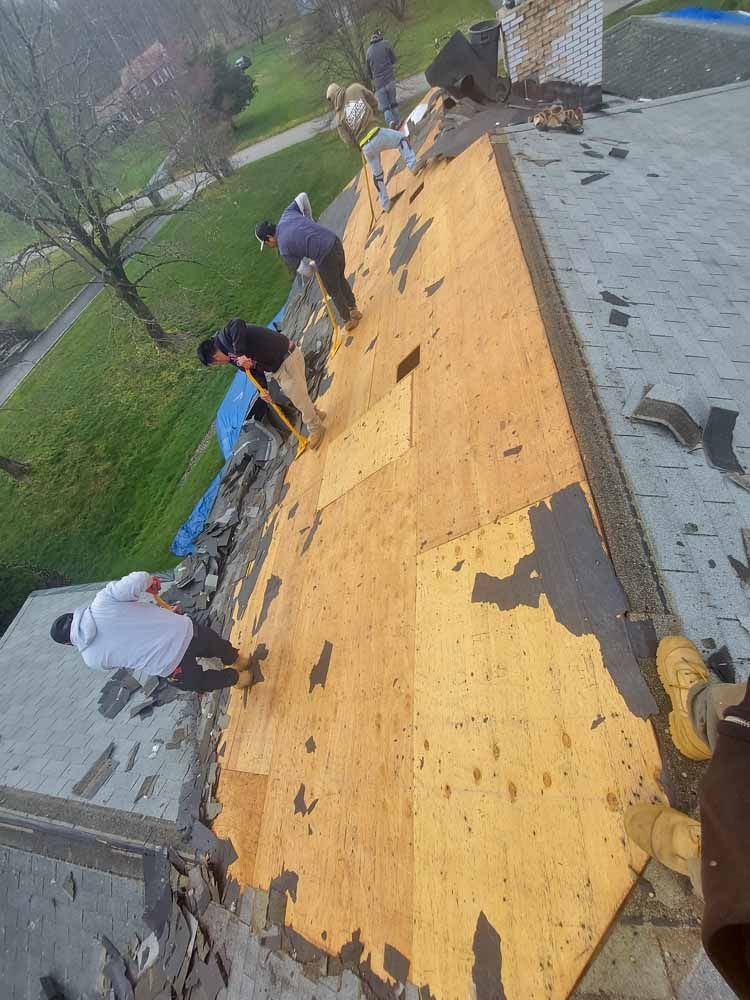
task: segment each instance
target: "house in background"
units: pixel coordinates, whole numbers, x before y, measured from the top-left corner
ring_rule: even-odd
[[[139,126],[153,118],[174,95],[174,86],[180,54],[165,47],[162,43],[157,41],[128,63],[120,72],[120,86],[96,105],[96,120],[101,124],[119,121]]]

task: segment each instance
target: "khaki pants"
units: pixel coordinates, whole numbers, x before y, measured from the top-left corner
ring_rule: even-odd
[[[307,387],[304,356],[299,349],[295,349],[288,356],[273,376],[284,393],[290,401],[301,412],[303,421],[310,432],[316,430],[322,425],[316,409],[309,395]]]

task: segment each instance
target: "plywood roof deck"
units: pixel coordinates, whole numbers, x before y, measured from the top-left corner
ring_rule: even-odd
[[[408,957],[411,982],[428,985],[437,1000],[492,996],[482,984],[501,980],[508,1000],[567,997],[645,861],[624,835],[623,810],[634,800],[660,798],[658,752],[636,677],[635,694],[621,678],[638,667],[623,643],[618,591],[600,540],[582,463],[490,141],[484,137],[451,163],[432,163],[416,179],[402,170],[390,184],[404,193],[368,241],[369,207],[362,193],[344,235],[348,263],[364,318],[351,341],[328,364],[334,380],[324,399],[329,431],[322,447],[292,464],[265,563],[236,636],[245,654],[264,643],[263,679],[246,698],[234,692],[219,789],[224,806],[216,831],[232,836],[240,855],[233,874],[262,889],[285,868],[299,874],[296,900],[288,904],[287,919],[302,936],[335,955],[358,929],[379,975],[386,944]],[[418,346],[418,366],[397,382],[397,366]],[[405,245],[414,251],[404,266],[393,256]],[[278,593],[261,616],[268,581]]]

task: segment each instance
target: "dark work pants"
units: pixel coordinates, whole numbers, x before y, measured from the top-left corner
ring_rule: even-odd
[[[702,885],[705,902],[702,931],[705,950],[722,975],[742,1000],[750,999],[750,849],[748,842],[750,819],[750,686],[741,703],[725,709],[725,716],[739,718],[742,722],[720,721],[712,758],[700,784],[700,808],[702,839]]]
[[[332,299],[343,323],[349,321],[351,310],[356,307],[356,300],[353,292],[346,278],[345,270],[346,266],[344,247],[338,238],[332,249],[321,261],[317,262],[320,278],[326,290]]]
[[[239,674],[235,669],[205,670],[197,663],[196,657],[210,658],[219,657],[227,667],[238,659],[239,651],[228,641],[209,628],[194,622],[194,633],[189,645],[179,665],[177,676],[173,675],[173,681],[177,687],[187,691],[206,692],[217,690],[232,686],[238,682]]]

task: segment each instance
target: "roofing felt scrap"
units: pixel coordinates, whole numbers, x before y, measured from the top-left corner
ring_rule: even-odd
[[[261,628],[267,617],[271,605],[279,593],[282,585],[282,579],[275,575],[271,575],[268,579],[260,612],[253,625],[252,634],[255,635]]]
[[[395,275],[399,268],[408,265],[417,249],[421,240],[432,224],[433,219],[431,218],[417,228],[418,218],[417,214],[412,214],[409,218],[396,239],[393,252],[390,259],[389,266],[390,273]]]
[[[419,345],[414,349],[398,364],[396,375],[396,382],[400,381],[420,364],[420,349]]]
[[[311,753],[315,752],[316,748],[316,744],[313,736],[310,736],[305,743],[305,748],[307,753]]]
[[[606,290],[601,292],[601,298],[607,303],[614,306],[625,307],[631,306],[631,303],[627,300]]]
[[[435,294],[440,288],[444,282],[445,278],[446,277],[442,277],[435,282],[428,286],[424,289],[425,293],[428,298]]]
[[[294,800],[294,814],[308,815],[314,810],[319,800],[315,798],[308,807],[305,801],[305,784],[302,782]]]
[[[298,873],[292,870],[287,870],[282,864],[282,870],[280,874],[274,877],[270,884],[270,889],[287,894],[296,903],[299,878]]]
[[[410,961],[400,951],[390,944],[386,943],[384,947],[384,953],[383,966],[388,975],[398,982],[403,983],[407,983],[410,966]]]
[[[121,668],[114,673],[103,686],[100,693],[98,705],[98,710],[105,718],[112,719],[123,709],[134,692],[140,689],[141,685],[129,671]]]
[[[86,773],[73,787],[73,794],[89,799],[93,798],[118,767],[120,763],[113,758],[115,745],[113,741],[94,763]]]
[[[476,992],[476,1000],[506,1000],[502,980],[501,938],[489,922],[483,911],[479,913],[473,941],[474,962],[472,968],[472,977]]]
[[[624,592],[605,551],[585,496],[579,484],[572,484],[529,508],[528,516],[535,549],[519,560],[512,575],[501,579],[484,573],[476,573],[471,600],[475,603],[494,603],[501,612],[521,606],[539,607],[541,593],[545,594],[556,620],[574,635],[594,634],[600,642],[603,662],[630,710],[639,717],[646,718],[657,712],[657,706],[632,652],[623,617],[628,608]]]
[[[703,442],[706,455],[711,465],[720,470],[742,475],[746,471],[739,462],[733,450],[733,433],[738,414],[738,410],[727,407],[711,406],[707,421],[703,430]]]
[[[303,544],[300,552],[300,556],[304,556],[309,549],[322,521],[321,511],[316,510],[313,520]]]
[[[138,752],[140,748],[140,742],[136,742],[131,749],[128,758],[125,769],[126,773],[127,772],[131,771],[134,765]]]
[[[333,648],[332,642],[325,640],[323,646],[319,659],[312,669],[309,678],[309,693],[311,694],[317,685],[325,689]]]
[[[404,268],[399,281],[398,290],[400,294],[403,294],[407,283],[408,275],[408,268]]]

